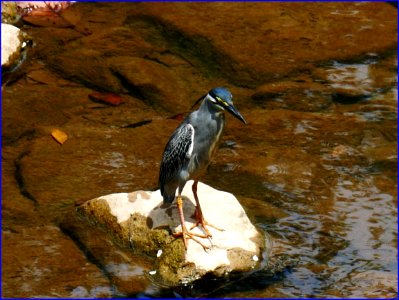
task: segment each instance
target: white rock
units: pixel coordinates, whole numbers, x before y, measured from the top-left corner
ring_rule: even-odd
[[[1,59],[2,67],[9,67],[14,64],[15,60],[19,58],[19,54],[22,48],[23,39],[19,28],[9,24],[2,23],[1,26]]]
[[[207,273],[218,272],[223,269],[223,272],[250,270],[259,262],[252,257],[262,257],[264,242],[263,236],[253,226],[239,202],[232,194],[217,190],[205,184],[198,182],[198,196],[204,216],[207,222],[224,230],[220,231],[208,225],[208,229],[212,235],[212,240],[199,238],[203,244],[212,248],[205,252],[201,245],[190,239],[188,241],[188,248],[185,254],[183,265],[195,265],[194,271],[189,272],[194,280]],[[130,193],[121,193],[104,196],[88,201],[82,205],[83,212],[94,217],[96,224],[110,227],[114,230],[120,227],[122,232],[133,232],[129,226],[134,226],[132,219],[132,214],[143,216],[146,221],[149,231],[153,231],[159,228],[171,228],[175,231],[180,231],[180,221],[176,205],[163,205],[163,200],[159,190],[153,192],[149,191],[138,191]],[[195,221],[192,217],[195,210],[195,202],[191,188],[194,181],[189,181],[182,192],[184,213],[187,228],[191,228]],[[168,248],[176,248],[176,241],[173,237],[168,245],[161,246],[161,252],[159,245],[151,251],[157,254],[158,260],[166,259],[168,255]],[[105,204],[109,209],[111,220],[115,220],[119,225],[110,224],[110,220],[98,220],[105,217],[107,213],[96,213],[96,207],[103,209]],[[200,227],[196,227],[192,231],[200,234],[204,234]],[[178,275],[179,282],[190,282],[183,276]],[[149,245],[151,241],[147,243],[140,242],[133,246],[136,250],[141,244]],[[135,236],[128,236],[129,243],[134,244]],[[144,238],[151,239],[150,234],[145,232]],[[117,236],[123,236],[123,233],[116,233]],[[137,234],[141,235],[143,230],[139,230]],[[162,257],[158,254],[162,253]]]

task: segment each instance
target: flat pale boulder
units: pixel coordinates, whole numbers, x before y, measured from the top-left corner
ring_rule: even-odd
[[[205,251],[201,245],[189,238],[187,252],[185,252],[182,239],[173,237],[172,232],[180,231],[181,227],[175,201],[171,204],[164,204],[160,191],[137,191],[130,193],[123,193],[111,194],[90,200],[77,207],[79,213],[114,237],[118,244],[154,258],[154,264],[152,269],[148,271],[148,276],[157,281],[169,285],[179,285],[189,283],[201,278],[205,274],[216,277],[225,276],[232,272],[236,273],[249,271],[259,266],[265,255],[271,249],[265,249],[265,237],[252,224],[241,205],[232,194],[217,190],[199,181],[198,188],[198,194],[204,216],[207,222],[224,230],[220,231],[208,226],[212,239],[199,238],[203,244],[209,246],[211,250]],[[195,201],[191,189],[193,181],[189,181],[186,185],[182,194],[184,201],[183,205],[187,228],[191,228],[195,221],[193,217],[195,209]],[[192,231],[203,235],[202,227],[195,227]]]
[[[23,35],[20,29],[12,25],[3,23],[1,25],[1,61],[2,67],[12,67],[20,57],[20,54],[24,44]]]

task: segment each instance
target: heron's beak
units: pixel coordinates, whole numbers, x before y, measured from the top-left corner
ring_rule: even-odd
[[[237,109],[232,105],[229,105],[225,107],[227,111],[233,115],[235,117],[241,121],[245,124],[247,124],[247,123],[243,117]]]

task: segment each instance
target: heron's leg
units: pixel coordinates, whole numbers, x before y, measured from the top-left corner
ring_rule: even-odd
[[[215,229],[220,231],[224,231],[221,229],[213,225],[208,223],[204,218],[203,215],[199,201],[197,193],[197,187],[198,181],[194,180],[194,182],[192,186],[192,189],[196,203],[195,216],[196,222],[190,229],[190,230],[196,227],[200,224],[201,224],[208,238],[213,236],[211,234],[206,227],[207,226],[213,227]]]
[[[174,234],[172,234],[176,237],[180,237],[180,235],[183,239],[184,244],[186,251],[187,249],[187,239],[191,239],[200,244],[204,249],[204,250],[208,250],[209,248],[210,247],[206,246],[197,239],[196,240],[195,236],[198,237],[205,238],[208,236],[201,235],[194,233],[189,232],[186,227],[185,224],[183,209],[183,200],[181,196],[182,195],[178,195],[176,200],[178,211],[180,218],[182,231]]]

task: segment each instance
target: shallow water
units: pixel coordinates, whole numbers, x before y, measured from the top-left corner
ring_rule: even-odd
[[[305,77],[289,78],[286,88],[259,98],[254,97],[251,89],[233,87],[245,100],[236,104],[249,123],[246,127],[229,117],[223,142],[203,181],[215,187],[235,194],[257,226],[270,234],[274,241],[272,255],[285,255],[295,262],[274,276],[260,271],[222,283],[210,282],[205,286],[171,290],[152,283],[146,274],[149,264],[145,259],[123,252],[106,237],[88,228],[75,235],[72,224],[67,224],[75,203],[105,194],[143,189],[155,189],[160,155],[167,137],[179,121],[149,106],[131,95],[125,95],[126,106],[110,107],[85,100],[93,87],[61,78],[55,73],[49,73],[40,57],[34,56],[25,71],[27,75],[3,88],[3,115],[7,114],[16,125],[2,125],[6,140],[3,151],[3,238],[5,242],[3,250],[3,295],[14,296],[12,289],[19,288],[18,296],[123,297],[191,296],[212,297],[363,297],[388,298],[397,297],[397,53],[388,50],[383,53],[367,53],[350,61],[330,60],[324,63],[316,62]],[[48,136],[49,128],[60,127],[69,134],[69,140],[61,147]],[[352,17],[359,15],[357,11],[334,10],[331,14]],[[55,94],[68,101],[52,102]],[[19,259],[9,259],[15,250]],[[40,28],[35,28],[32,33],[40,35]],[[93,26],[101,27],[101,22],[97,20]],[[72,265],[60,263],[60,258]],[[25,257],[32,248],[32,256]],[[38,75],[37,69],[46,71]],[[26,108],[33,105],[33,112]]]

